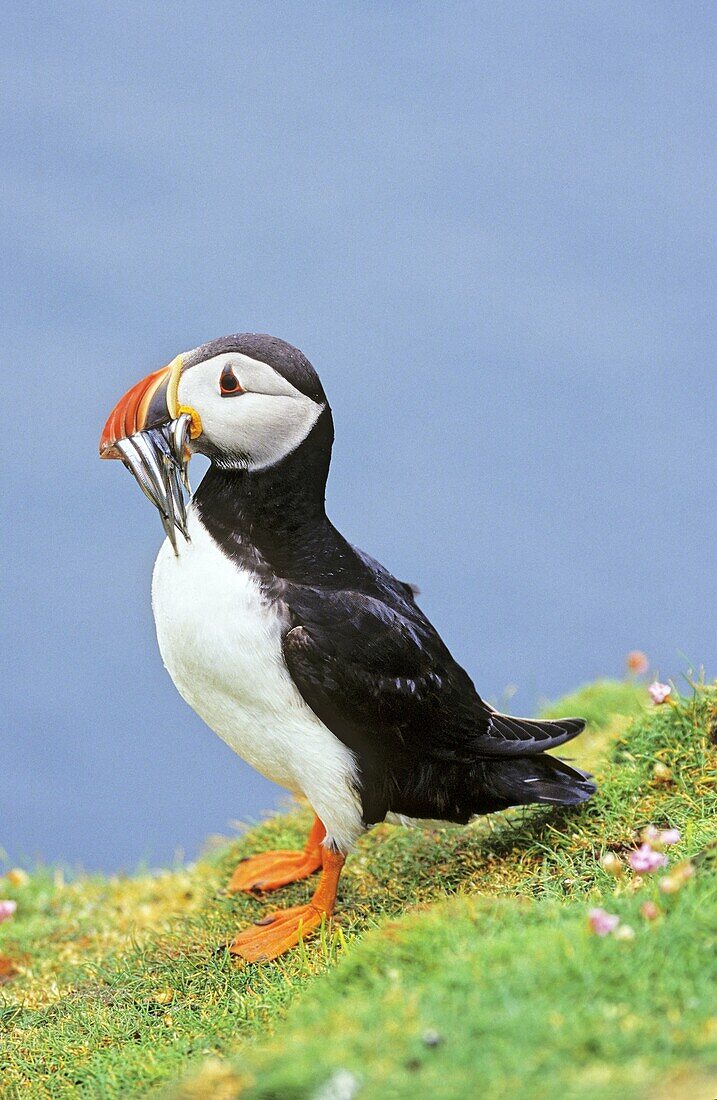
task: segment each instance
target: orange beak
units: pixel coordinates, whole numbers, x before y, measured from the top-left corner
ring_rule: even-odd
[[[122,457],[113,445],[146,429],[166,424],[178,414],[177,392],[182,366],[182,357],[178,356],[172,363],[154,372],[131,388],[114,407],[107,420],[101,436],[99,450],[101,459],[118,459]]]

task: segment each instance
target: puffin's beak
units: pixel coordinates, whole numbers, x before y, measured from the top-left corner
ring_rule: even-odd
[[[187,477],[187,465],[190,455],[187,441],[201,433],[201,423],[195,409],[179,407],[177,394],[183,363],[179,356],[166,367],[153,373],[131,388],[113,409],[105,425],[100,442],[100,457],[106,459],[121,459],[130,470],[145,494],[158,510],[165,530],[177,553],[176,528],[189,540],[186,508],[182,490],[191,491]]]
[[[153,373],[133,386],[117,403],[108,418],[101,436],[99,451],[102,459],[119,459],[123,457],[114,444],[146,430],[167,425],[178,416],[177,392],[182,366],[182,357],[178,356],[167,366]]]

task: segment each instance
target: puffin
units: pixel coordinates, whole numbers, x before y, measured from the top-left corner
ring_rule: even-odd
[[[101,434],[100,456],[123,461],[158,511],[167,536],[156,559],[152,581],[152,605],[161,659],[182,698],[227,745],[267,778],[306,800],[316,816],[303,851],[267,851],[239,862],[227,888],[261,895],[321,872],[309,903],[276,910],[240,932],[227,949],[250,963],[274,959],[319,928],[334,912],[340,875],[348,854],[365,831],[381,821],[469,823],[474,817],[530,803],[570,807],[586,801],[596,789],[590,775],[547,752],[573,739],[585,728],[583,719],[538,720],[508,716],[485,702],[417,603],[417,591],[341,535],[326,514],[325,493],[334,436],[332,411],[317,372],[300,350],[268,334],[242,333],[213,340],[180,355],[136,384],[114,407]],[[187,465],[196,452],[210,460],[206,475],[188,500]]]

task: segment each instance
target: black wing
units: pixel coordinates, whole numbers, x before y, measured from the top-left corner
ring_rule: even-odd
[[[294,624],[284,638],[284,654],[290,673],[305,701],[330,730],[362,757],[383,758],[405,753],[429,761],[474,762],[477,758],[528,755],[559,745],[579,733],[585,724],[579,718],[547,722],[513,718],[498,713],[483,702],[466,672],[454,661],[440,637],[399,582],[395,582],[390,605],[384,599],[354,590],[329,590],[295,586],[287,597]]]

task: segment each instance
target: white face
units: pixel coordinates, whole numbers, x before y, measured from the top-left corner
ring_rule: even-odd
[[[192,450],[208,454],[219,466],[256,470],[276,464],[300,445],[314,426],[324,406],[301,393],[270,366],[243,354],[227,352],[185,369],[180,377],[177,395],[179,405],[196,410],[202,422],[202,434],[191,443]]]

